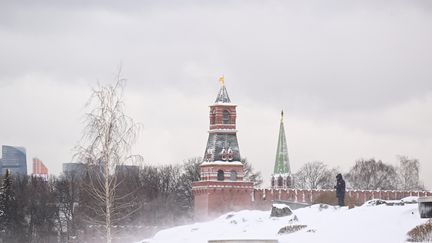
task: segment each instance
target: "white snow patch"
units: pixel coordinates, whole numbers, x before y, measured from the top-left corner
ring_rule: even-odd
[[[417,196],[411,196],[403,198],[400,200],[405,203],[418,203],[418,201],[419,197]]]
[[[417,204],[409,204],[389,206],[385,205],[369,206],[364,206],[353,208],[333,206],[318,204],[309,207],[293,210],[294,214],[286,217],[270,218],[270,211],[247,210],[229,213],[211,221],[176,227],[158,232],[154,237],[142,242],[159,243],[166,242],[205,243],[209,240],[222,239],[276,239],[281,243],[303,242],[310,243],[314,242],[327,243],[348,242],[352,243],[361,242],[375,242],[379,243],[388,242],[405,242],[407,238],[406,233],[415,226],[425,223],[427,219],[421,219],[418,212]],[[290,225],[307,225],[305,229],[289,234],[278,234],[279,229]],[[297,217],[298,221],[293,219]]]
[[[275,204],[272,204],[273,207],[278,208],[278,209],[289,208],[289,206],[285,204],[277,203],[273,203]]]
[[[208,162],[206,161],[201,164],[202,165],[244,165],[239,161],[230,161],[232,162],[226,161],[216,161]]]

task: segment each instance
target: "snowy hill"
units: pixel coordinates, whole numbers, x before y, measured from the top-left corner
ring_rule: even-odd
[[[209,240],[226,239],[277,239],[280,243],[287,242],[318,242],[322,243],[351,242],[389,242],[393,243],[404,242],[407,238],[406,233],[415,226],[424,223],[426,219],[420,219],[418,211],[417,204],[405,204],[401,205],[398,201],[391,206],[384,204],[376,205],[384,201],[370,201],[362,206],[351,209],[344,207],[340,208],[326,205],[315,205],[305,208],[294,210],[294,215],[277,218],[270,218],[270,211],[253,211],[247,210],[226,214],[212,221],[176,227],[158,232],[153,238],[141,242],[157,243],[172,242],[205,243]],[[292,233],[278,234],[279,230],[287,225],[289,229],[301,229]]]

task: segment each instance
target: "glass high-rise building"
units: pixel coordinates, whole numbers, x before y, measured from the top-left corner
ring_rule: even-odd
[[[27,175],[27,167],[26,152],[24,147],[19,147],[3,145],[2,148],[2,157],[0,161],[0,170],[2,175],[6,174],[6,170],[10,170],[11,174],[16,174]]]

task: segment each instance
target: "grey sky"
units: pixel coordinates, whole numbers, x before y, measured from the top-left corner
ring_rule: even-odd
[[[73,148],[80,138],[85,103],[95,82],[110,82],[118,66],[122,63],[124,76],[129,80],[126,92],[127,112],[145,127],[135,150],[143,155],[146,161],[153,164],[176,163],[193,156],[202,156],[207,139],[208,105],[213,102],[218,90],[217,78],[224,73],[231,100],[238,105],[239,145],[242,153],[268,179],[274,163],[280,110],[285,109],[285,123],[291,163],[294,171],[307,161],[321,160],[346,172],[356,159],[373,157],[395,165],[397,154],[421,159],[422,177],[428,187],[432,187],[432,22],[432,3],[428,1],[317,1],[191,1],[184,3],[173,1],[164,3],[135,1],[37,1],[7,1],[0,4],[0,143],[27,147],[29,163],[34,155],[43,160],[52,172],[59,173],[62,162],[70,162]]]

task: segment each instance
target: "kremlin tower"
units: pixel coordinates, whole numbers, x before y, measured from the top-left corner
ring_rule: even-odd
[[[204,219],[222,214],[226,212],[239,210],[251,207],[252,202],[253,184],[252,182],[243,181],[244,175],[237,138],[236,121],[237,116],[236,111],[236,105],[231,102],[222,76],[219,80],[221,84],[218,94],[214,103],[210,105],[209,121],[210,119],[208,142],[204,154],[203,161],[200,166],[200,172],[201,180],[193,183],[194,203],[195,215],[199,218]]]

